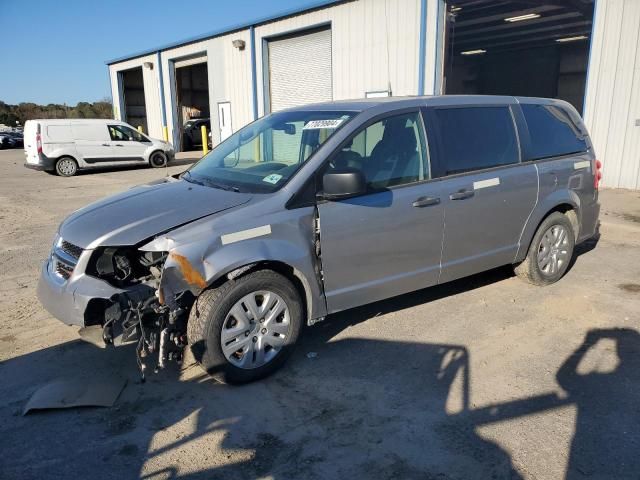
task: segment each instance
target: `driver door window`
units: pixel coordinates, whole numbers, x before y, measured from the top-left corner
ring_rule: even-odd
[[[147,140],[138,131],[123,125],[109,125],[108,128],[111,141],[111,145],[114,159],[121,161],[143,161],[145,151],[148,146]]]
[[[367,127],[359,132],[342,149],[333,160],[333,167],[337,169],[348,168],[357,168],[363,171],[369,186],[373,189],[381,189],[418,182],[429,178],[429,168],[421,117],[417,111],[405,114],[386,118]]]
[[[145,138],[138,131],[126,126],[120,125],[108,125],[109,133],[112,141],[131,141],[144,142]]]

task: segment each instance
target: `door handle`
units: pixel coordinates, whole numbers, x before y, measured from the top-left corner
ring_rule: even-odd
[[[412,206],[415,207],[420,208],[428,206],[436,205],[440,203],[440,198],[435,197],[431,197],[423,196],[425,197],[420,197],[413,202]]]
[[[100,145],[102,146],[104,146],[107,147],[111,145],[104,143],[102,144]]]
[[[118,147],[122,147],[125,145],[119,144],[114,145]]]
[[[460,191],[450,194],[449,198],[452,200],[461,200],[469,198],[474,196],[474,191],[472,190],[460,190]]]

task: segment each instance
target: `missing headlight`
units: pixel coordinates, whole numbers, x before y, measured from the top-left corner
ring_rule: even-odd
[[[132,269],[131,262],[124,252],[116,248],[106,248],[98,258],[97,258],[95,266],[97,274],[101,277],[111,278],[123,282],[129,279],[132,274]]]
[[[107,247],[95,251],[89,263],[86,273],[108,281],[115,286],[120,287],[151,281],[159,281],[163,264],[167,254],[163,252],[142,252],[132,247]]]

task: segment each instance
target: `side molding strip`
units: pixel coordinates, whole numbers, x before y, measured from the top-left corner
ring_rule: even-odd
[[[500,185],[500,178],[498,177],[494,177],[496,178],[492,178],[484,180],[474,182],[473,185],[474,190]]]
[[[232,243],[257,237],[271,234],[271,225],[266,225],[264,226],[258,227],[233,233],[224,235],[221,236],[221,241],[223,245],[231,244]]]
[[[573,166],[575,170],[583,168],[589,168],[591,165],[590,161],[586,160],[588,161],[585,161],[575,162]]]

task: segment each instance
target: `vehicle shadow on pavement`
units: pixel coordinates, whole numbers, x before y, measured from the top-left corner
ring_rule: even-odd
[[[307,331],[291,361],[280,372],[260,382],[235,388],[214,383],[194,365],[167,369],[140,385],[136,380],[133,352],[129,347],[103,351],[77,340],[1,362],[2,393],[0,433],[5,440],[0,465],[0,478],[54,478],[243,479],[268,477],[278,479],[349,478],[454,479],[521,478],[506,450],[477,434],[478,427],[570,405],[577,406],[577,420],[568,462],[567,479],[593,475],[599,478],[633,478],[640,469],[637,453],[640,442],[638,388],[640,384],[640,333],[629,329],[591,330],[580,347],[562,364],[555,377],[566,395],[555,392],[477,408],[470,406],[471,373],[468,349],[461,345],[351,338],[345,330],[377,315],[400,310],[471,290],[511,276],[510,270],[501,269],[334,315]],[[58,376],[88,375],[100,371],[121,372],[130,382],[115,407],[106,410],[93,408],[44,412],[21,416],[21,408],[35,388]],[[608,372],[583,372],[580,363],[602,340],[613,344],[619,362]]]

